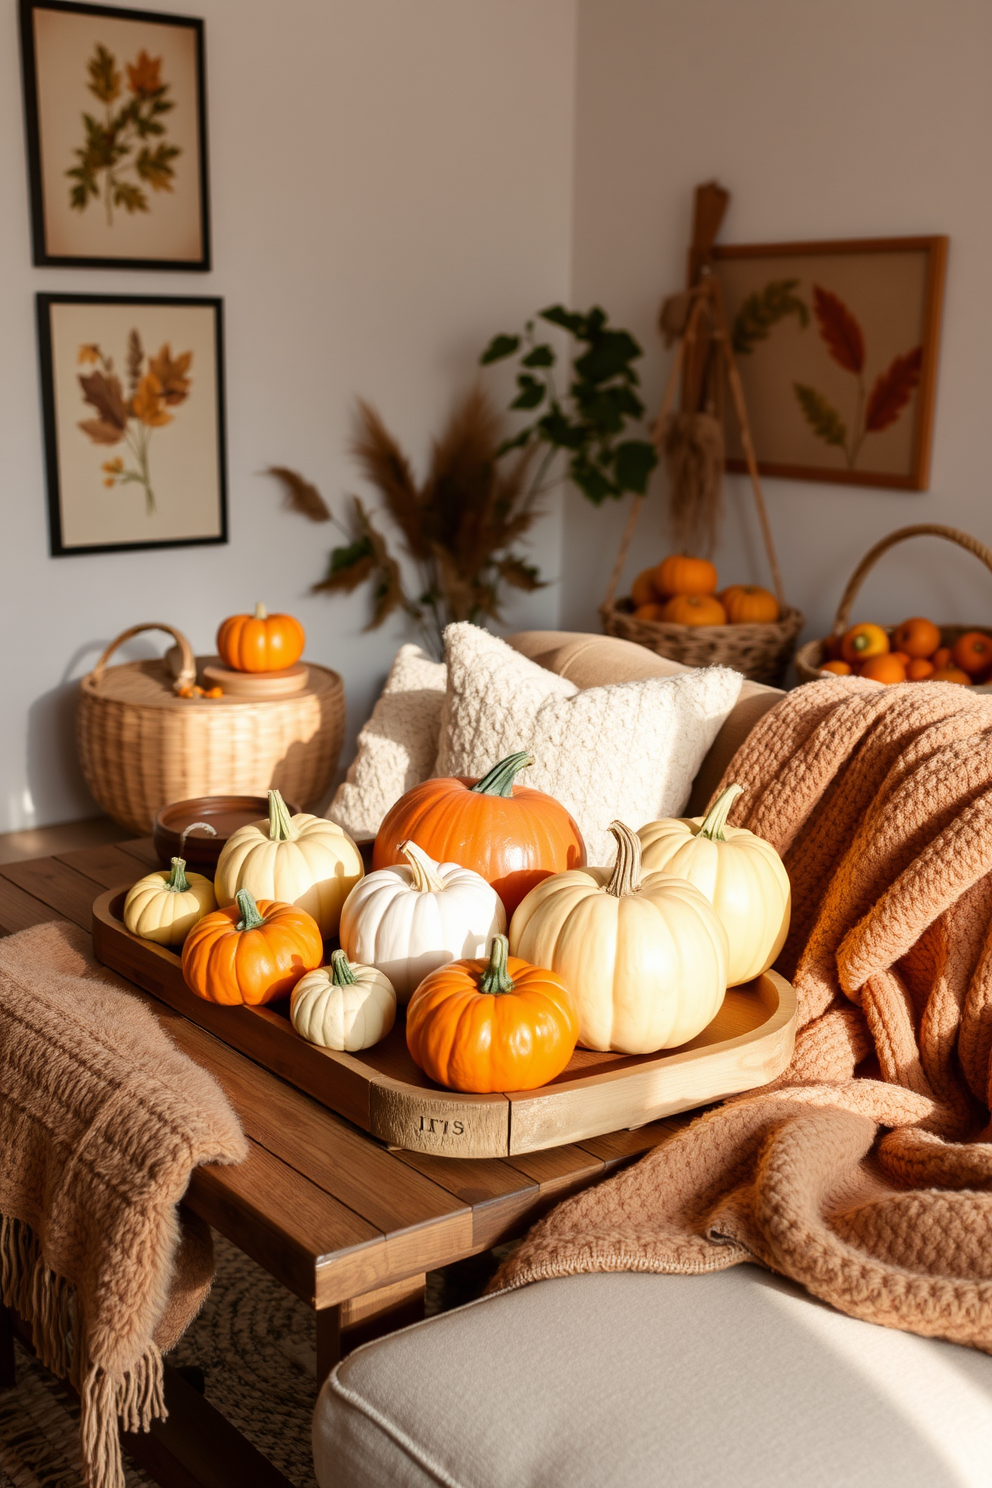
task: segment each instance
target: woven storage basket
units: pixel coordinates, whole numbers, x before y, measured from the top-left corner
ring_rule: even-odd
[[[850,614],[864,579],[881,556],[895,545],[910,538],[923,535],[937,536],[954,543],[975,555],[992,573],[992,550],[970,535],[955,528],[937,524],[918,524],[897,530],[873,546],[861,561],[844,590],[829,637],[808,642],[796,654],[796,672],[800,682],[818,681],[832,674],[822,672],[821,667],[827,659],[827,648],[829,640],[843,635],[849,627]],[[974,630],[989,630],[992,620],[978,624],[939,625],[942,646],[952,646],[961,635]],[[883,627],[891,638],[894,626]]]
[[[752,680],[775,685],[780,681],[793,655],[796,639],[804,624],[804,617],[798,610],[786,607],[778,622],[692,627],[673,623],[639,620],[631,613],[631,600],[607,601],[600,608],[604,633],[640,643],[659,654],[689,666],[725,666],[742,673]]]
[[[170,625],[142,624],[127,630],[109,645],[90,674],[81,680],[77,719],[77,738],[83,772],[91,793],[109,817],[138,833],[150,832],[155,812],[172,801],[217,794],[264,795],[270,787],[307,808],[319,805],[331,786],[346,727],[343,679],[334,671],[309,663],[309,686],[292,697],[264,700],[179,698],[177,689],[196,680],[196,661],[186,638]],[[110,656],[127,639],[149,629],[170,633],[180,648],[181,670],[175,682],[164,661],[142,661],[107,667]]]

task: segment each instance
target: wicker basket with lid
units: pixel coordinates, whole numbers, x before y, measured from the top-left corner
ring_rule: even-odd
[[[84,777],[96,801],[115,821],[139,833],[149,833],[155,812],[174,800],[217,794],[264,795],[272,786],[307,809],[319,806],[331,786],[343,740],[346,717],[343,681],[336,672],[309,662],[308,686],[295,695],[267,700],[181,698],[177,691],[196,680],[196,661],[186,637],[170,625],[150,623],[132,627],[112,641],[80,685],[76,735]],[[172,636],[181,651],[181,670],[175,681],[162,659],[107,666],[110,657],[126,640],[146,630],[162,630]]]

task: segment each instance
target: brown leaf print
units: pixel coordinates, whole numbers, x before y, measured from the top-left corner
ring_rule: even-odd
[[[860,374],[864,368],[865,352],[864,337],[859,323],[838,296],[818,285],[813,286],[814,303],[813,307],[820,333],[832,358],[844,369],[855,374]]]
[[[124,429],[101,419],[79,421],[78,427],[86,433],[95,443],[107,445],[117,444],[124,436]]]
[[[188,395],[190,386],[190,379],[187,375],[192,361],[192,352],[182,353],[173,360],[170,346],[167,342],[162,347],[157,357],[149,358],[149,371],[158,380],[165,403],[172,406],[182,403]]]
[[[918,346],[905,354],[896,356],[887,370],[879,375],[873,386],[867,402],[865,418],[865,432],[880,432],[896,422],[920,380],[923,347]]]
[[[83,390],[85,400],[95,408],[104,421],[122,431],[127,427],[128,411],[119,378],[114,374],[108,375],[99,371],[84,376],[79,374],[79,382]]]

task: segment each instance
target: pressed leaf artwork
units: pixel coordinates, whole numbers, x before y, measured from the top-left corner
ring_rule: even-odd
[[[72,209],[83,213],[94,203],[102,203],[108,225],[113,225],[115,209],[131,214],[150,211],[150,193],[173,191],[176,161],[182,151],[167,139],[167,115],[174,109],[169,83],[162,78],[162,57],[151,57],[143,47],[122,69],[115,55],[99,42],[88,62],[88,89],[99,107],[82,115],[84,143],[74,151],[77,163],[65,172],[70,181],[69,196]]]
[[[107,488],[137,486],[144,492],[146,513],[151,516],[157,509],[150,464],[150,441],[155,430],[164,428],[174,421],[173,411],[190,396],[192,351],[173,356],[169,343],[163,344],[155,357],[145,352],[138,329],[132,328],[128,338],[125,373],[126,388],[110,357],[94,342],[79,346],[78,365],[93,369],[77,375],[83,398],[96,415],[78,421],[78,427],[93,443],[110,447],[123,444],[125,450],[102,463],[103,483]]]

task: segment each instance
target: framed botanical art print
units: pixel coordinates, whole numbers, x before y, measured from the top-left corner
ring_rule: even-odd
[[[227,542],[226,465],[224,423],[222,303],[219,299],[39,294],[37,304],[51,550],[52,556],[199,544]]]
[[[911,490],[927,489],[947,237],[930,237],[719,246],[713,249],[714,270],[719,278],[760,471],[768,475]],[[728,469],[746,468],[734,425],[728,432]]]
[[[147,268],[202,271],[210,268],[203,20],[135,11],[64,0],[20,0],[21,37],[34,259],[36,265]]]

